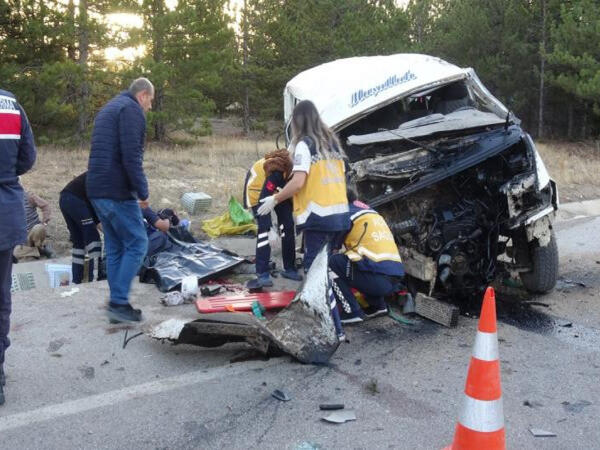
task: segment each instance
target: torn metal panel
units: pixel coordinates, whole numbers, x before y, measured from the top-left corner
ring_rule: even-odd
[[[314,261],[303,283],[297,292],[293,301],[275,317],[265,322],[250,314],[240,313],[217,313],[204,315],[198,319],[185,323],[172,319],[147,328],[145,334],[158,339],[167,339],[178,344],[183,343],[207,347],[216,347],[232,342],[245,342],[264,354],[278,354],[284,352],[305,363],[326,363],[337,348],[339,343],[329,308],[328,295],[328,261],[327,252],[324,248]]]
[[[437,272],[435,260],[420,253],[415,250],[407,247],[399,247],[399,252],[401,256],[405,271],[410,275],[424,281],[430,281],[434,280]]]
[[[527,226],[525,228],[528,243],[534,240],[538,241],[540,247],[544,247],[549,244],[552,236],[552,230],[551,221],[550,217],[547,215]]]
[[[315,363],[326,363],[338,347],[339,343],[330,310],[328,292],[328,255],[325,247],[313,261],[305,280],[291,304],[272,319],[267,322],[266,327],[272,334],[278,345],[285,352],[291,354],[301,361]]]
[[[431,153],[427,150],[419,148],[401,153],[368,159],[363,160],[352,164],[352,168],[355,172],[356,181],[360,181],[366,179],[400,180],[411,176],[416,171],[423,170],[431,165],[433,161]]]
[[[523,203],[523,197],[525,193],[533,188],[536,181],[536,177],[534,173],[529,173],[524,175],[518,176],[512,179],[501,187],[500,191],[506,195],[509,215],[511,218],[520,216],[528,208]]]
[[[347,141],[348,145],[365,145],[369,144],[400,140],[406,138],[414,139],[439,133],[458,130],[464,130],[504,124],[505,120],[492,113],[480,111],[473,108],[463,110],[459,110],[445,115],[441,114],[433,114],[401,124],[396,130],[384,131],[362,135],[357,135],[349,136]]]

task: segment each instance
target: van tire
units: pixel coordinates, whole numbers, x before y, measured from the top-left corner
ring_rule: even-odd
[[[529,254],[532,270],[528,272],[521,272],[520,275],[523,285],[529,293],[544,294],[549,292],[555,287],[558,276],[558,250],[554,231],[550,229],[551,233],[551,239],[547,246],[539,246],[537,240],[529,243]]]

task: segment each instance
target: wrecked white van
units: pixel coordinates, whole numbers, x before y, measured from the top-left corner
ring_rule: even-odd
[[[284,117],[288,125],[295,103],[307,99],[314,102],[324,121],[340,136],[351,168],[349,182],[354,183],[361,198],[385,216],[397,240],[412,287],[425,293],[448,297],[477,295],[498,276],[518,273],[526,290],[538,293],[548,292],[555,286],[558,268],[558,253],[552,222],[559,203],[557,191],[530,136],[521,129],[519,120],[485,88],[473,70],[461,68],[435,57],[417,54],[398,54],[386,56],[360,57],[337,60],[302,72],[289,81],[284,91]]]

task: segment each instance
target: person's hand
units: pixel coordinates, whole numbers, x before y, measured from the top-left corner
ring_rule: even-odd
[[[147,199],[145,200],[138,200],[139,205],[141,209],[149,208],[150,207],[149,200]]]
[[[277,203],[276,199],[274,195],[263,198],[259,202],[263,204],[257,210],[258,215],[262,216],[267,215],[271,213],[275,207]]]
[[[99,222],[96,226],[97,230],[102,233],[103,233],[103,230],[101,222],[100,224]]]

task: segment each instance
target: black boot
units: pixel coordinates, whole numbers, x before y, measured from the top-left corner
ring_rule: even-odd
[[[132,308],[130,304],[121,305],[112,303],[109,303],[108,308],[108,314],[109,322],[115,324],[113,323],[132,322],[138,322],[142,320],[142,314],[141,310]]]

